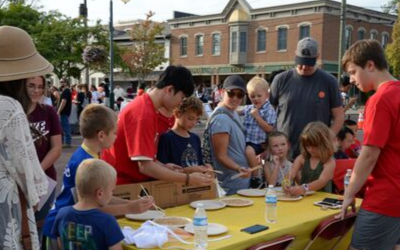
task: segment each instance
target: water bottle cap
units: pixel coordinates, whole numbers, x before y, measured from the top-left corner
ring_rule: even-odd
[[[274,185],[268,185],[268,188],[274,188]]]
[[[204,206],[204,204],[203,203],[199,203],[195,206],[198,208],[203,208]]]

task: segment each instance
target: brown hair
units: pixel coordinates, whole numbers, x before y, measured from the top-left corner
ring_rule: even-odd
[[[115,169],[105,161],[97,159],[85,159],[79,166],[75,177],[77,192],[80,197],[91,197],[95,196],[96,192],[99,188],[107,188],[111,183],[116,181],[117,174]]]
[[[18,101],[21,105],[26,115],[31,105],[31,99],[28,93],[27,86],[27,80],[25,79],[19,79],[21,80],[8,81],[4,82],[0,82],[0,94],[6,96],[10,97]]]
[[[382,45],[378,41],[371,39],[368,40],[361,40],[356,42],[347,50],[342,59],[342,67],[345,72],[349,63],[353,63],[358,66],[364,68],[368,61],[373,61],[375,66],[379,70],[388,70],[388,65]]]
[[[305,159],[308,159],[312,156],[307,152],[306,147],[310,146],[318,148],[320,156],[320,160],[325,163],[331,158],[334,152],[334,146],[333,142],[334,134],[324,123],[320,122],[311,122],[305,127],[300,136],[301,153]]]
[[[80,116],[79,124],[80,126],[80,132],[84,139],[90,139],[95,138],[100,131],[104,131],[107,135],[116,126],[117,118],[117,114],[109,108],[103,105],[99,104],[90,104],[85,107]]]
[[[183,100],[181,105],[174,109],[175,114],[176,112],[180,112],[178,113],[183,114],[189,111],[191,111],[195,113],[199,116],[202,116],[204,112],[203,105],[203,103],[197,97],[191,96]]]

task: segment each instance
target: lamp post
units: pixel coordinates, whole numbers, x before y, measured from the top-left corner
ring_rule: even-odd
[[[109,22],[110,42],[110,52],[109,50],[110,56],[110,78],[109,76],[110,84],[110,107],[113,111],[114,109],[114,91],[113,93],[114,87],[114,79],[113,75],[114,67],[114,51],[113,42],[114,38],[113,15],[113,0],[110,0],[110,18]],[[120,0],[126,4],[131,0]]]
[[[84,27],[87,28],[88,26],[88,15],[87,0],[84,0],[84,3],[80,5],[79,11],[79,15],[84,18]],[[89,67],[86,67],[85,72],[85,80],[86,84],[90,85],[89,82]],[[89,43],[88,38],[86,35],[86,42],[87,46]]]

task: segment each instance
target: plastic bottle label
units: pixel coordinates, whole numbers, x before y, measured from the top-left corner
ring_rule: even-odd
[[[199,218],[194,218],[193,221],[193,225],[196,226],[207,226],[208,222],[207,224],[207,218],[201,217],[197,217]]]
[[[277,197],[275,196],[266,196],[266,203],[277,203]]]

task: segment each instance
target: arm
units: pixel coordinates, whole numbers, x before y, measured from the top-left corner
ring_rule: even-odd
[[[66,104],[66,99],[62,99],[58,110],[57,113],[59,116],[61,112],[64,108]]]
[[[142,199],[130,201],[131,200],[126,200],[113,196],[110,202],[107,206],[102,207],[100,210],[106,213],[110,214],[114,216],[122,216],[126,214],[131,214],[129,213],[137,214],[145,212],[150,209],[153,205],[155,200],[151,197],[143,197]]]
[[[139,171],[143,174],[160,180],[185,183],[186,182],[187,174],[186,174],[168,169],[153,161],[149,160],[141,160],[143,161],[138,161]],[[213,180],[210,176],[198,173],[194,173],[189,175],[189,185],[210,185]]]
[[[212,143],[214,151],[214,155],[215,155],[217,161],[226,168],[234,171],[243,172],[247,173],[248,174],[241,176],[244,178],[248,178],[251,173],[249,169],[243,168],[236,163],[230,158],[229,157],[227,153],[229,142],[229,134],[227,133],[220,133],[212,135]]]
[[[345,112],[355,104],[357,99],[359,98],[355,97],[352,97],[344,108],[344,112]]]
[[[55,163],[60,156],[62,151],[62,142],[61,135],[55,135],[50,137],[50,150],[49,150],[44,158],[41,163],[41,166],[43,170],[46,170]]]
[[[120,242],[118,243],[113,246],[109,247],[109,250],[122,250],[123,248],[122,249],[122,245]]]
[[[350,181],[349,185],[345,191],[343,203],[341,213],[337,216],[342,218],[346,215],[348,207],[353,204],[353,210],[355,210],[354,203],[355,196],[362,187],[368,178],[368,177],[372,172],[375,166],[380,154],[381,150],[379,147],[374,146],[364,145],[361,151],[361,153],[356,162],[354,168]]]
[[[279,174],[279,168],[282,167],[278,164],[275,164],[275,160],[274,163],[270,162],[266,162],[265,171],[265,175],[268,185],[275,185],[277,182]],[[279,160],[278,161],[279,163]]]
[[[341,106],[334,108],[331,109],[332,117],[333,121],[330,128],[334,133],[336,135],[340,130],[343,126],[344,122],[344,114],[343,107]]]

